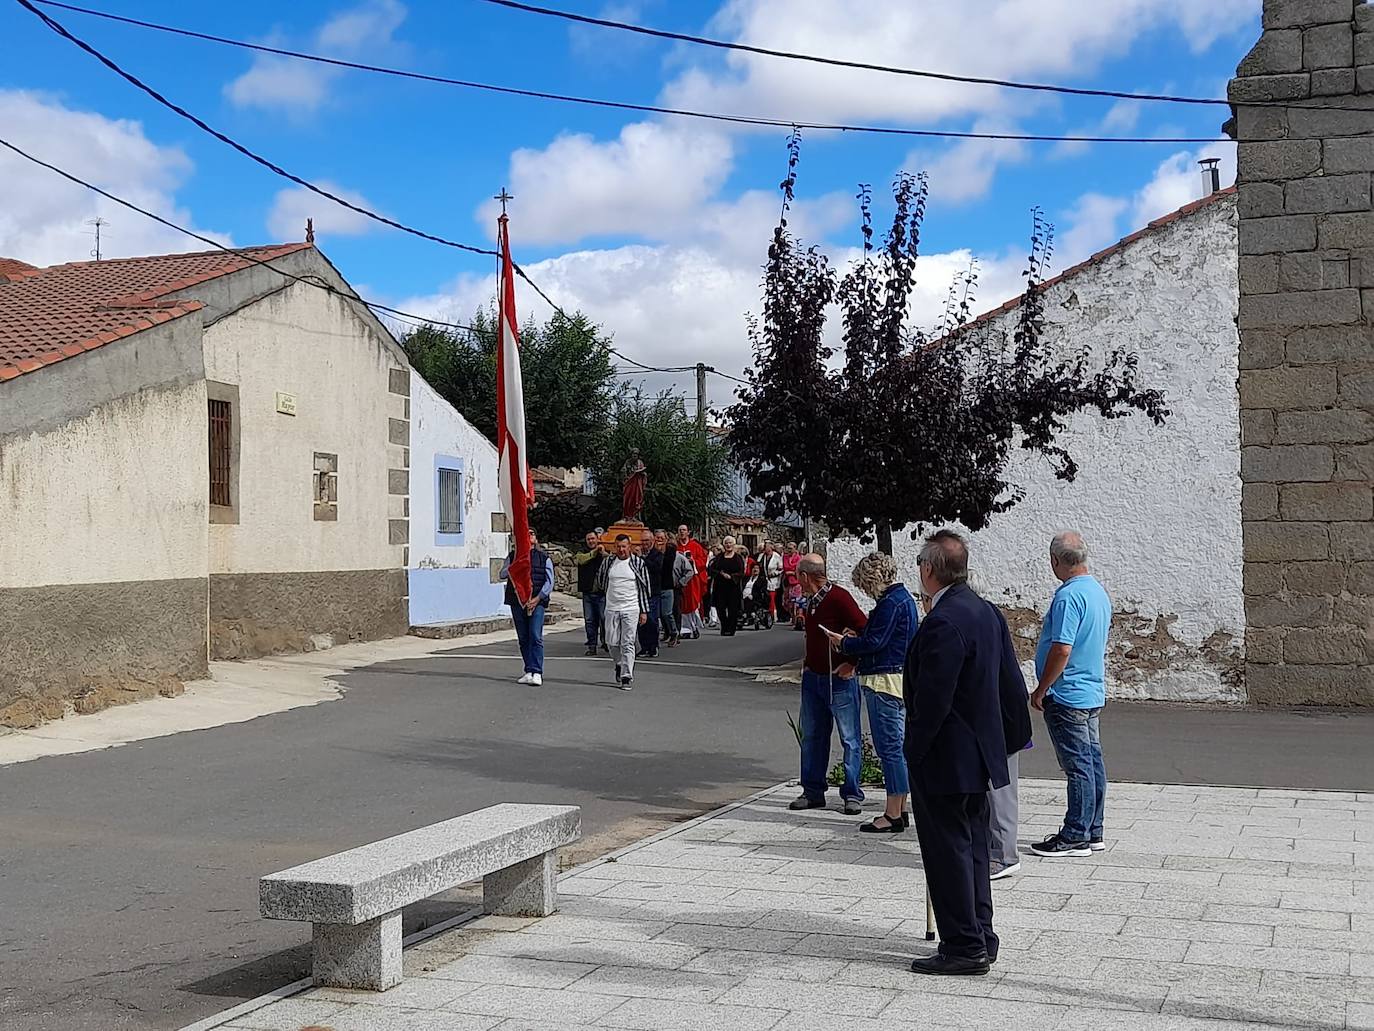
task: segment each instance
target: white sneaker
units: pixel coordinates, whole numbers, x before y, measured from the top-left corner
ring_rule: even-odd
[[[517,683],[523,685],[529,685],[533,683],[533,674],[527,672],[518,679]]]
[[[529,682],[532,686],[538,687],[542,686],[542,674],[535,673],[530,675],[531,678]]]
[[[1105,851],[1107,846],[1102,839],[1096,839],[1089,842],[1089,849],[1093,852],[1100,852]]]
[[[994,866],[990,874],[990,880],[997,880],[1012,876],[1021,869],[1021,865],[1018,861],[1011,864],[1003,866]]]

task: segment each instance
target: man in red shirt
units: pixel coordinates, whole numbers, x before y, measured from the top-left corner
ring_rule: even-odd
[[[868,619],[847,590],[829,583],[824,556],[809,553],[798,563],[797,574],[805,600],[805,658],[802,675],[800,728],[802,733],[800,771],[802,794],[790,804],[789,809],[801,810],[824,807],[828,780],[832,728],[838,728],[843,749],[845,776],[840,791],[845,815],[860,815],[864,795],[859,784],[861,769],[861,696],[853,662],[833,648],[826,630],[843,635],[848,631],[861,632]]]

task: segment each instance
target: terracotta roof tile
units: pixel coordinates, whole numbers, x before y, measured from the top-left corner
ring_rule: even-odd
[[[299,243],[248,248],[233,252],[213,251],[70,263],[40,269],[15,259],[0,258],[0,383],[201,309],[201,302],[174,296],[177,292],[251,266],[255,260],[268,260],[308,248],[309,244]]]

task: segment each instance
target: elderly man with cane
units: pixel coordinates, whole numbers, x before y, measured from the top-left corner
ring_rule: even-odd
[[[937,953],[912,962],[912,972],[933,975],[982,975],[996,962],[1000,941],[994,930],[989,847],[989,790],[1008,785],[1008,750],[1022,747],[1031,737],[1028,697],[1017,667],[1009,630],[1001,612],[968,587],[968,548],[962,536],[944,529],[926,539],[919,558],[922,588],[931,598],[930,610],[915,636],[904,674],[904,692],[908,715],[906,744],[915,819],[929,894],[941,940]]]

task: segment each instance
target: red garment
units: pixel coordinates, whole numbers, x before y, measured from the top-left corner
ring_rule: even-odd
[[[808,607],[805,623],[805,668],[815,673],[828,674],[833,669],[848,664],[853,664],[853,660],[832,649],[829,640],[821,627],[842,634],[847,630],[861,632],[867,623],[867,617],[851,595],[842,587],[831,585],[813,613]]]
[[[682,612],[695,612],[700,608],[704,598],[708,579],[706,570],[707,556],[705,549],[694,537],[685,546],[678,544],[678,550],[689,554],[696,570],[696,574],[691,581],[682,588]]]

